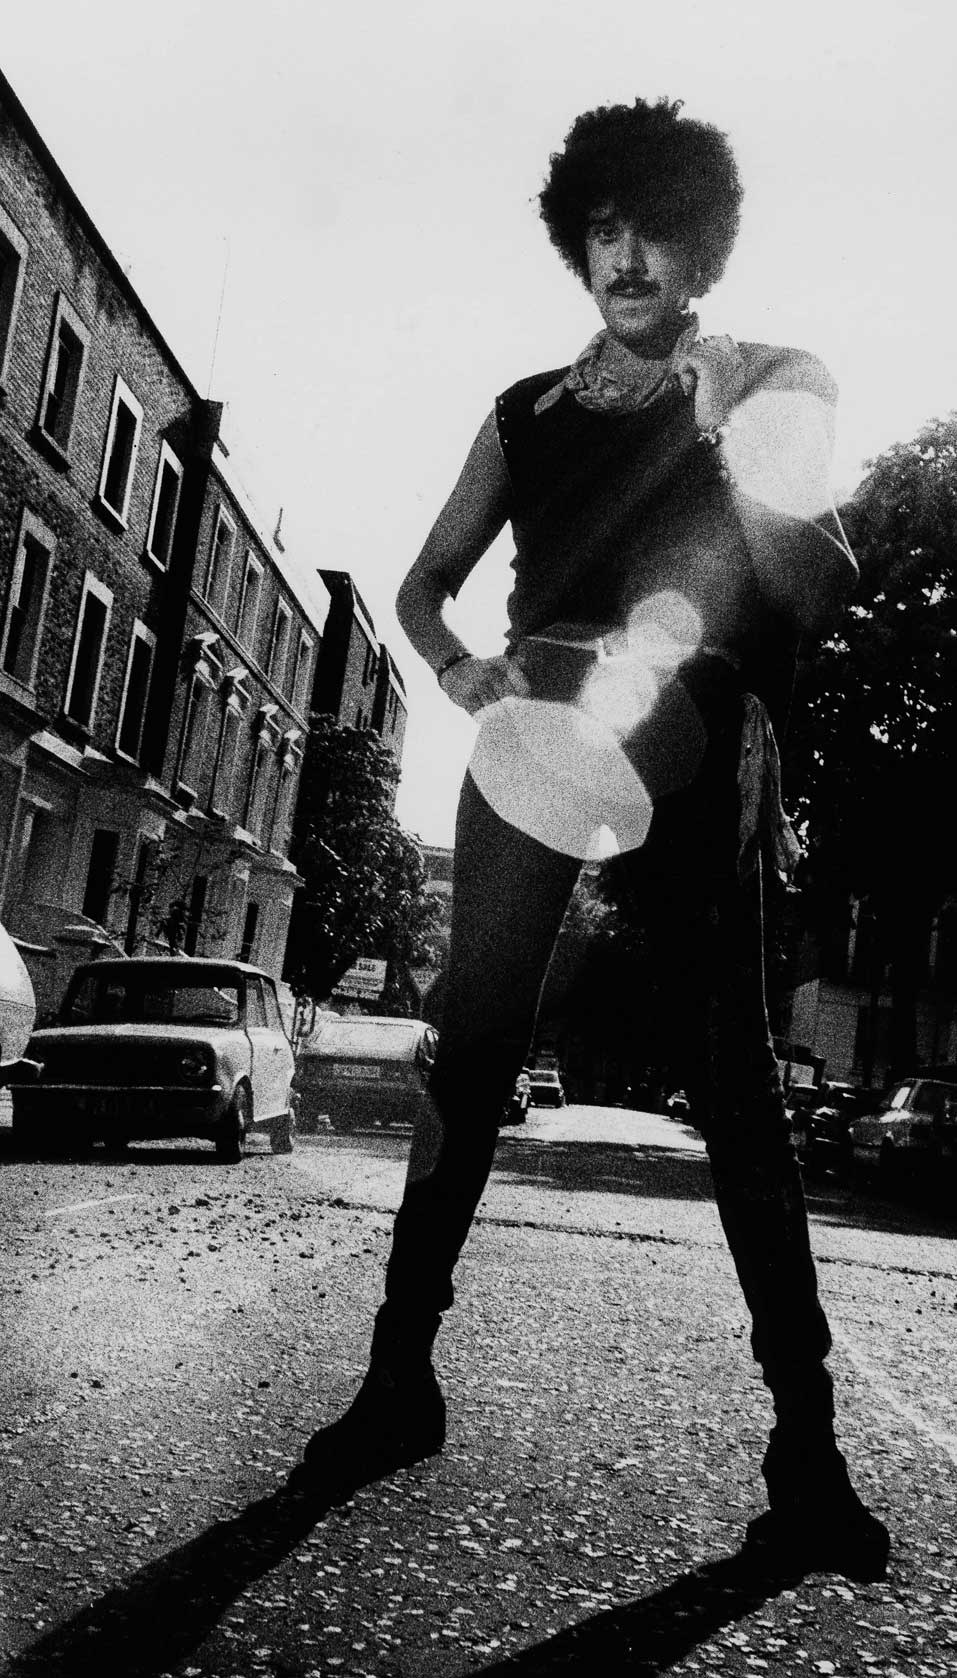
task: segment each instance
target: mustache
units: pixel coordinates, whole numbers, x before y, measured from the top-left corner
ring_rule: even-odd
[[[639,274],[623,274],[618,276],[609,283],[607,290],[608,294],[616,295],[637,290],[648,295],[657,295],[660,291],[660,284],[647,276]]]

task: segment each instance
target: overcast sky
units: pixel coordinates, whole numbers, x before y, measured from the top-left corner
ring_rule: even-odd
[[[402,0],[329,4],[321,0],[168,0],[158,9],[112,0],[35,3],[4,22],[2,68],[199,390],[227,403],[225,434],[249,462],[249,485],[271,522],[282,503],[287,552],[300,565],[348,568],[407,679],[411,716],[398,816],[428,842],[450,843],[454,804],[475,726],[447,703],[395,624],[392,600],[495,394],[520,376],[571,359],[597,326],[592,304],[551,251],[533,205],[547,161],[578,112],[602,103],[667,94],[731,134],[746,188],[742,234],[724,280],[701,307],[704,330],[812,348],[827,361],[842,387],[837,488],[849,493],[867,458],[957,404],[957,345],[948,305],[956,268],[957,28],[952,0],[578,0]],[[479,652],[499,650],[511,551],[502,537],[459,598],[460,629]]]

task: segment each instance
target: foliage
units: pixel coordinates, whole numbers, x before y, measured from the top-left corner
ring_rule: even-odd
[[[387,959],[387,986],[380,1005],[386,1010],[408,1014],[416,1009],[416,993],[409,978],[409,968],[431,964],[435,958],[436,906],[424,887],[425,873],[418,847],[396,822],[391,810],[399,771],[391,753],[374,732],[339,725],[331,716],[314,716],[306,749],[291,855],[306,883],[294,900],[286,962],[286,976],[295,988],[324,1000],[358,957]]]
[[[898,444],[874,461],[843,518],[861,569],[861,584],[834,632],[801,667],[785,757],[783,780],[808,848],[808,894],[820,927],[826,927],[849,894],[866,901],[874,928],[870,980],[877,990],[888,967],[897,1002],[895,1058],[903,1065],[914,1056],[913,1003],[932,913],[954,885],[948,789],[957,736],[957,414],[928,423],[911,442]]]

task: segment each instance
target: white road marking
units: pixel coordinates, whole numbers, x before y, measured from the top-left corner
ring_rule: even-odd
[[[887,1383],[878,1367],[846,1339],[842,1337],[840,1350],[868,1382],[874,1390],[894,1412],[942,1450],[957,1465],[957,1434],[934,1423],[928,1415],[902,1397]]]
[[[131,1192],[122,1194],[88,1200],[70,1205],[57,1207],[47,1210],[44,1215],[48,1217],[70,1214],[119,1202],[142,1198],[136,1193]]]

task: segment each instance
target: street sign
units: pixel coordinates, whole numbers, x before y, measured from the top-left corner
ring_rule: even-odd
[[[333,991],[334,996],[356,997],[366,1000],[376,1000],[381,996],[385,983],[387,964],[386,960],[371,958],[359,958],[341,978]]]
[[[409,968],[409,974],[421,1001],[432,984],[438,971],[436,967]]]

